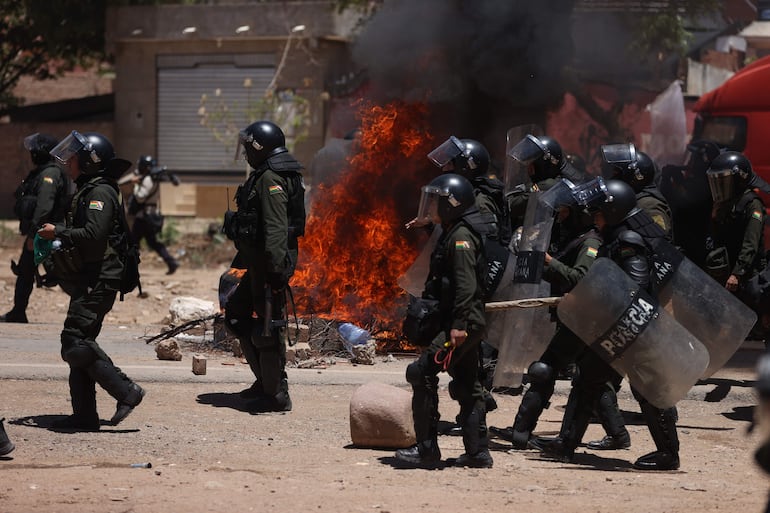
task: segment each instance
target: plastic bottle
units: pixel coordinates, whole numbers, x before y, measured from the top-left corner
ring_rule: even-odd
[[[352,347],[356,345],[361,345],[366,343],[370,337],[370,333],[366,330],[351,323],[343,323],[338,327],[338,331],[342,339],[344,347],[352,354]]]

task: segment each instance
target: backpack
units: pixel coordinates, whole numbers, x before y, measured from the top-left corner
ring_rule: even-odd
[[[493,295],[503,278],[511,254],[507,247],[492,233],[490,220],[491,214],[478,212],[474,212],[463,217],[462,222],[476,234],[482,240],[482,257],[477,264],[477,276],[480,282],[484,299],[488,300]]]
[[[304,195],[305,191],[303,177],[300,171],[302,167],[289,152],[284,152],[267,159],[265,165],[287,181],[288,189],[287,193],[288,197],[287,209],[290,238],[295,239],[304,235],[306,218],[305,203]]]
[[[133,291],[138,288],[140,296],[142,294],[142,290],[139,271],[140,257],[139,247],[134,240],[129,229],[126,217],[125,211],[122,207],[122,197],[117,184],[105,179],[90,182],[83,187],[86,188],[92,188],[99,184],[105,183],[111,186],[118,193],[119,207],[114,211],[117,218],[117,223],[121,228],[119,233],[111,235],[109,241],[110,246],[114,249],[123,265],[123,269],[121,274],[119,290],[120,294],[120,301],[123,301],[125,295]]]

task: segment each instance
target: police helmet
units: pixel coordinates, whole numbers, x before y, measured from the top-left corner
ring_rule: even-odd
[[[748,158],[740,152],[727,151],[714,158],[707,172],[707,176],[713,200],[719,202],[728,200],[744,192],[756,179],[752,166]]]
[[[455,161],[455,172],[469,179],[481,176],[486,175],[488,171],[490,162],[490,156],[488,150],[478,141],[471,139],[460,139],[464,146],[463,152]]]
[[[285,146],[285,137],[280,127],[269,121],[263,120],[253,123],[239,132],[238,145],[236,153],[236,160],[241,159],[241,152],[245,150],[245,157],[251,167],[255,169],[259,167],[269,157],[289,151]]]
[[[47,134],[34,133],[28,136],[24,140],[24,148],[30,152],[31,159],[35,165],[41,165],[51,161],[53,159],[49,152],[60,142],[54,137]]]
[[[147,173],[155,166],[156,162],[151,155],[143,155],[139,157],[137,164],[137,169],[143,174]]]
[[[511,157],[523,164],[532,166],[531,178],[533,182],[538,182],[550,178],[555,178],[559,176],[561,172],[563,157],[562,149],[559,143],[554,139],[548,136],[536,136],[529,134],[519,142],[509,153]]]
[[[603,198],[597,198],[588,205],[589,212],[602,212],[605,222],[610,226],[615,226],[621,224],[635,209],[637,205],[636,194],[632,187],[622,180],[608,180],[604,182],[605,186],[605,194]]]
[[[459,218],[475,205],[475,198],[474,189],[469,180],[459,174],[445,173],[435,178],[427,185],[422,188],[422,194],[417,219],[417,225],[423,225],[439,220],[444,223],[450,222]]]
[[[104,171],[108,163],[115,158],[115,152],[112,144],[106,137],[101,134],[93,132],[81,133],[73,130],[67,137],[51,150],[50,154],[62,163],[66,163],[72,158],[77,158],[80,172],[87,175],[94,175]]]

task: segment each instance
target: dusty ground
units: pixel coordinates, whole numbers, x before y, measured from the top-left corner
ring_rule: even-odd
[[[348,410],[350,397],[360,381],[377,380],[403,385],[403,370],[409,358],[363,367],[340,363],[333,370],[289,369],[294,410],[287,414],[250,415],[234,394],[250,382],[246,366],[230,355],[212,355],[205,381],[191,375],[188,362],[157,362],[151,349],[135,337],[124,337],[119,364],[148,390],[147,400],[118,428],[106,427],[99,433],[57,433],[45,427],[69,409],[65,367],[58,358],[58,337],[67,301],[61,291],[35,289],[28,314],[33,325],[0,328],[0,346],[5,354],[0,369],[0,416],[7,416],[6,427],[18,449],[0,462],[0,512],[9,513],[34,511],[59,512],[347,511],[402,512],[430,511],[649,512],[761,512],[766,502],[768,479],[752,462],[758,435],[746,433],[755,399],[751,388],[759,347],[748,343],[729,365],[708,382],[697,385],[679,407],[682,468],[678,472],[643,473],[632,470],[630,462],[653,448],[648,432],[636,416],[638,409],[625,386],[619,397],[632,435],[632,449],[599,453],[580,449],[574,465],[545,461],[532,451],[509,453],[505,443],[493,443],[494,469],[486,470],[447,468],[435,471],[395,469],[391,464],[392,451],[351,448]],[[190,295],[215,301],[217,280],[225,265],[217,262],[195,270],[188,252],[178,273],[168,277],[162,264],[149,256],[141,267],[148,299],[130,298],[116,305],[103,330],[105,339],[125,333],[159,333],[170,301],[176,295]],[[18,254],[18,246],[0,247],[0,311],[8,310],[14,283],[7,263]],[[551,408],[546,411],[538,427],[542,435],[557,432],[569,384],[560,380]],[[498,395],[499,409],[489,414],[490,425],[510,425],[521,398]],[[458,456],[463,450],[460,438],[444,436],[439,440],[445,458]],[[443,420],[452,420],[458,410],[446,391],[444,378],[440,397]],[[16,343],[25,336],[50,341],[50,352]],[[102,418],[111,416],[113,403],[101,391],[98,396]],[[587,439],[599,437],[601,427],[591,425]],[[152,462],[152,468],[130,468],[131,463]],[[30,364],[40,362],[40,369],[30,370]]]

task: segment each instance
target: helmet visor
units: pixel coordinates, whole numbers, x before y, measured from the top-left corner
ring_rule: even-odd
[[[538,138],[528,133],[522,140],[513,147],[509,153],[509,156],[521,163],[527,165],[542,157],[547,153],[547,149]]]
[[[414,222],[414,226],[425,226],[434,223],[440,223],[439,210],[439,201],[442,196],[447,196],[447,193],[440,188],[435,186],[426,185],[422,187],[422,192],[417,216]]]
[[[427,156],[437,167],[442,168],[449,163],[455,158],[463,153],[464,149],[464,144],[459,139],[454,136],[450,136],[446,141],[430,152]]]
[[[65,164],[82,150],[88,146],[88,140],[83,135],[76,131],[73,131],[50,151],[50,155],[63,164]]]
[[[607,197],[607,189],[604,181],[600,176],[587,182],[576,184],[569,180],[565,179],[561,179],[557,184],[541,194],[539,200],[547,205],[555,211],[562,206],[572,206],[579,205],[584,207],[604,201]]]
[[[234,158],[234,161],[246,160],[247,156],[245,149],[247,144],[252,145],[258,151],[264,148],[254,139],[253,135],[249,134],[244,130],[239,131]]]
[[[707,175],[708,181],[713,201],[716,203],[726,201],[732,198],[734,194],[735,182],[732,170],[724,169],[726,170],[708,170]]]
[[[24,138],[23,144],[24,148],[28,151],[34,151],[39,150],[39,146],[37,142],[39,133],[35,133],[28,136]]]
[[[628,144],[606,144],[601,147],[602,153],[602,160],[611,166],[622,167],[629,167],[636,163],[639,157],[637,155],[636,150],[636,146],[630,143]]]

